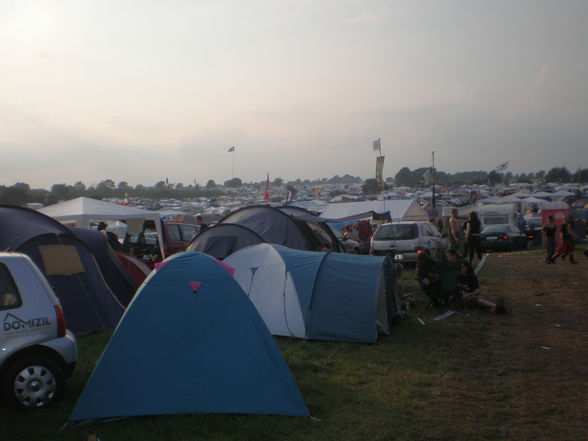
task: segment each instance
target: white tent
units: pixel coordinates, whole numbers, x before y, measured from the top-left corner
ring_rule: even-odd
[[[321,214],[321,218],[334,219],[338,219],[372,211],[376,213],[382,213],[389,212],[390,216],[393,221],[410,220],[428,220],[427,214],[416,200],[412,199],[403,199],[401,200],[384,200],[338,203],[329,204]]]
[[[396,276],[391,259],[381,256],[369,256],[331,252],[325,253],[293,249],[273,244],[263,243],[240,249],[222,261],[235,269],[234,277],[256,308],[272,334],[317,340],[350,341],[375,343],[379,334],[390,335],[390,326],[394,318],[402,315],[395,290]]]
[[[142,232],[143,220],[153,220],[155,224],[161,252],[163,258],[165,258],[164,245],[160,220],[160,216],[158,212],[150,211],[137,208],[124,206],[84,197],[78,198],[66,201],[42,208],[38,211],[55,219],[64,224],[72,224],[77,227],[90,229],[90,222],[94,221],[125,220],[128,226],[128,232]]]

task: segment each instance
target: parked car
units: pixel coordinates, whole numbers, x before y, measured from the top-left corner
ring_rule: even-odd
[[[157,233],[153,221],[145,221],[142,233],[130,235],[128,242],[125,243],[123,250],[137,257],[147,264],[152,266],[153,261],[159,260],[161,256]],[[165,252],[167,256],[184,251],[192,240],[200,232],[200,226],[194,224],[167,222],[162,222],[162,233]]]
[[[170,255],[179,252],[185,251],[186,248],[192,240],[200,231],[200,226],[192,224],[182,223],[165,222],[163,231],[166,254]]]
[[[541,217],[534,217],[526,219],[525,233],[528,240],[530,240],[533,245],[540,245],[542,242],[542,233],[543,221]]]
[[[405,262],[416,262],[418,255],[423,252],[429,252],[431,256],[436,256],[440,250],[444,249],[447,245],[438,230],[428,222],[422,221],[403,221],[405,222],[388,223],[380,225],[372,236],[370,248],[370,253],[376,255],[384,255],[390,253],[394,253],[396,259]]]
[[[346,237],[338,228],[330,226],[332,231],[335,236],[344,247],[346,253],[351,253],[360,254],[360,245],[358,242]]]
[[[66,328],[64,316],[60,303],[45,277],[29,257],[23,254],[0,252],[0,318],[2,325],[0,332],[0,380],[3,398],[11,405],[18,408],[30,409],[44,407],[58,401],[63,395],[65,378],[72,376],[77,358],[77,347],[75,338]]]
[[[516,226],[509,224],[500,224],[496,225],[491,225],[483,229],[480,236],[480,248],[483,250],[511,250],[527,248],[527,235],[519,230]]]

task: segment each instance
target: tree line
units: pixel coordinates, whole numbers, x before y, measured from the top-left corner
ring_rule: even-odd
[[[245,183],[239,178],[233,178],[224,182],[222,187],[218,186],[214,180],[209,180],[205,186],[179,183],[170,183],[166,180],[159,181],[152,186],[137,185],[131,186],[125,181],[115,182],[108,178],[93,186],[88,187],[80,181],[70,185],[64,183],[52,185],[50,189],[32,189],[27,183],[19,182],[11,186],[0,186],[0,204],[15,205],[21,206],[30,203],[39,203],[46,205],[83,196],[98,199],[110,198],[181,199],[191,199],[200,197],[213,198],[226,193],[226,188],[235,189],[245,186],[256,189],[261,189],[266,185],[266,181]],[[492,185],[514,183],[543,183],[554,182],[559,183],[572,182],[583,183],[588,182],[588,169],[582,169],[572,173],[564,167],[554,167],[547,172],[542,170],[535,173],[513,174],[509,172],[503,173],[496,171],[465,171],[452,174],[435,170],[432,174],[429,168],[420,168],[413,170],[403,166],[395,176],[386,178],[386,188],[403,186],[410,187],[427,186],[431,184],[433,175],[436,184],[448,186],[457,185]],[[318,186],[326,184],[362,184],[363,194],[376,194],[380,190],[374,178],[364,179],[346,174],[342,176],[336,175],[329,179],[323,178],[312,180],[304,180],[298,179],[286,182],[281,178],[275,178],[271,183],[273,188],[285,185],[294,187],[309,186]],[[337,190],[331,197],[343,192]]]

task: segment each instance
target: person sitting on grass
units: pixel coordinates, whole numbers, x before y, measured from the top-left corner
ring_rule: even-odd
[[[429,256],[428,253],[423,252],[417,256],[416,271],[416,278],[422,290],[431,300],[434,304],[440,297],[440,291],[441,287],[440,280],[440,267],[439,262]]]
[[[499,314],[505,314],[506,310],[503,298],[499,298],[496,304],[484,299],[480,297],[480,290],[479,283],[472,266],[469,262],[462,260],[459,265],[458,287],[460,295],[455,299],[457,304],[473,308],[474,307],[478,307],[492,313]]]

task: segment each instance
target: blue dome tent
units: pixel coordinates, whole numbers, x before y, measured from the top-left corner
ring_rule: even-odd
[[[70,417],[70,421],[144,415],[210,413],[255,413],[303,416],[309,413],[286,363],[269,331],[246,295],[220,262],[202,253],[186,252],[170,256],[157,270],[152,272],[134,297],[96,366]]]

